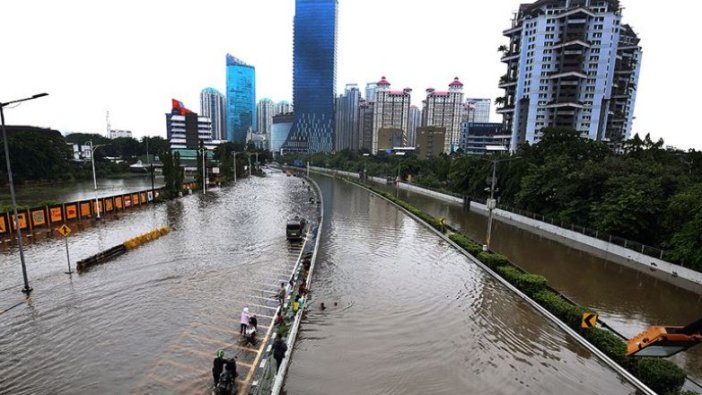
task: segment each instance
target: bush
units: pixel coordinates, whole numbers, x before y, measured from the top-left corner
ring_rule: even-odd
[[[449,236],[449,238],[470,254],[477,257],[482,251],[482,246],[479,244],[469,239],[458,233],[454,233]]]
[[[494,270],[501,266],[510,265],[508,258],[502,255],[494,253],[488,252],[480,252],[477,257],[479,260],[489,267]]]
[[[622,339],[613,333],[607,330],[598,328],[593,328],[584,330],[584,335],[588,341],[602,351],[620,365],[630,371],[634,360],[626,356],[626,344]]]
[[[530,297],[532,297],[537,293],[545,289],[547,282],[544,276],[524,273],[512,266],[505,265],[497,268],[496,271],[504,278]]]
[[[686,372],[673,363],[665,359],[647,358],[642,358],[635,361],[637,362],[632,372],[643,382],[653,390],[660,394],[675,394],[681,389],[686,379]]]
[[[582,320],[582,314],[589,310],[572,304],[555,292],[548,290],[542,290],[542,291],[535,293],[532,297],[535,301],[544,307],[572,328],[579,328]]]

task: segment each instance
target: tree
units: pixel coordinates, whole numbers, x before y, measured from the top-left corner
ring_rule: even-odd
[[[667,250],[665,256],[666,259],[676,262],[684,262],[686,266],[694,268],[696,270],[702,270],[702,184],[699,183],[673,197],[670,202],[665,217],[665,223],[668,228],[673,230],[672,235],[664,245]]]
[[[56,130],[19,126],[6,126],[7,138],[13,176],[13,181],[18,184],[28,181],[56,181],[72,178],[72,171],[69,165],[69,159],[71,155],[71,149],[66,143],[63,136]],[[5,157],[5,150],[0,150],[0,172],[2,176],[0,183],[4,184],[7,180],[7,171]]]

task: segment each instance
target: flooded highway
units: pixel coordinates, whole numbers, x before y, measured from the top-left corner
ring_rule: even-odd
[[[458,394],[479,393],[502,394],[629,394],[635,391],[601,362],[504,287],[428,230],[385,201],[355,186],[323,176],[315,176],[324,195],[327,212],[313,284],[310,310],[299,334],[286,384],[287,394]],[[324,311],[319,308],[322,301],[327,307]]]
[[[266,177],[243,180],[233,187],[212,190],[207,196],[193,195],[163,204],[121,213],[119,218],[83,227],[69,239],[72,259],[80,259],[166,223],[173,229],[170,234],[80,275],[65,276],[66,264],[63,239],[51,238],[28,243],[25,252],[30,283],[34,290],[26,303],[21,292],[21,271],[16,248],[0,250],[0,393],[23,394],[173,393],[209,393],[212,380],[210,370],[215,350],[238,341],[239,314],[245,305],[260,317],[260,324],[267,326],[271,312],[262,301],[287,275],[299,252],[291,248],[285,237],[285,222],[294,215],[313,216],[317,208],[307,203],[311,193],[299,178],[287,177],[278,172]],[[246,356],[240,356],[240,362],[246,362]]]
[[[588,254],[496,220],[493,224],[492,249],[505,255],[527,271],[543,275],[548,279],[549,284],[583,306],[588,306],[598,311],[602,319],[625,336],[632,337],[651,325],[684,326],[702,317],[702,296],[634,270]],[[398,196],[436,217],[444,217],[452,225],[475,240],[484,241],[488,218],[477,213],[465,211],[461,204],[452,204],[410,191],[400,190]],[[702,383],[702,346],[698,346],[669,359],[685,369],[692,378]],[[395,188],[391,186],[377,185],[377,187],[396,193]]]

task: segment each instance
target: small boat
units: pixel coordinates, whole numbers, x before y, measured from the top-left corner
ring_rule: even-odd
[[[286,228],[286,236],[289,241],[297,241],[303,239],[306,231],[307,223],[304,218],[300,218],[297,216],[293,219],[288,221]]]

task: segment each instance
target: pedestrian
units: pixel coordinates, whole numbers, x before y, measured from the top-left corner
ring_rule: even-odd
[[[249,318],[249,324],[255,328],[257,331],[257,318],[255,314]]]
[[[304,295],[306,291],[306,282],[307,281],[303,280],[300,285],[298,289],[298,294],[300,295]]]
[[[282,310],[279,310],[275,318],[274,325],[277,326],[281,325],[284,321],[284,317],[282,313]]]
[[[242,312],[241,314],[240,323],[240,334],[244,334],[247,326],[248,325],[250,316],[248,307],[245,307]]]
[[[281,282],[281,285],[276,295],[278,299],[281,306],[284,304],[286,293],[285,283]]]
[[[298,296],[296,296],[294,301],[292,305],[292,309],[295,314],[299,309],[300,307],[300,301],[299,303],[300,298],[299,294]]]
[[[320,307],[321,310],[325,310],[326,308],[325,304],[323,303],[325,302],[321,302]]]
[[[305,298],[304,295],[302,296],[300,296],[298,300],[299,305],[299,309],[304,309]]]
[[[288,347],[281,337],[277,337],[273,345],[273,353],[277,364],[277,368],[276,372],[278,371],[287,351]]]
[[[213,362],[213,366],[212,371],[215,386],[218,384],[219,378],[223,370],[225,362],[224,357],[224,350],[219,350],[216,352],[216,356]]]

